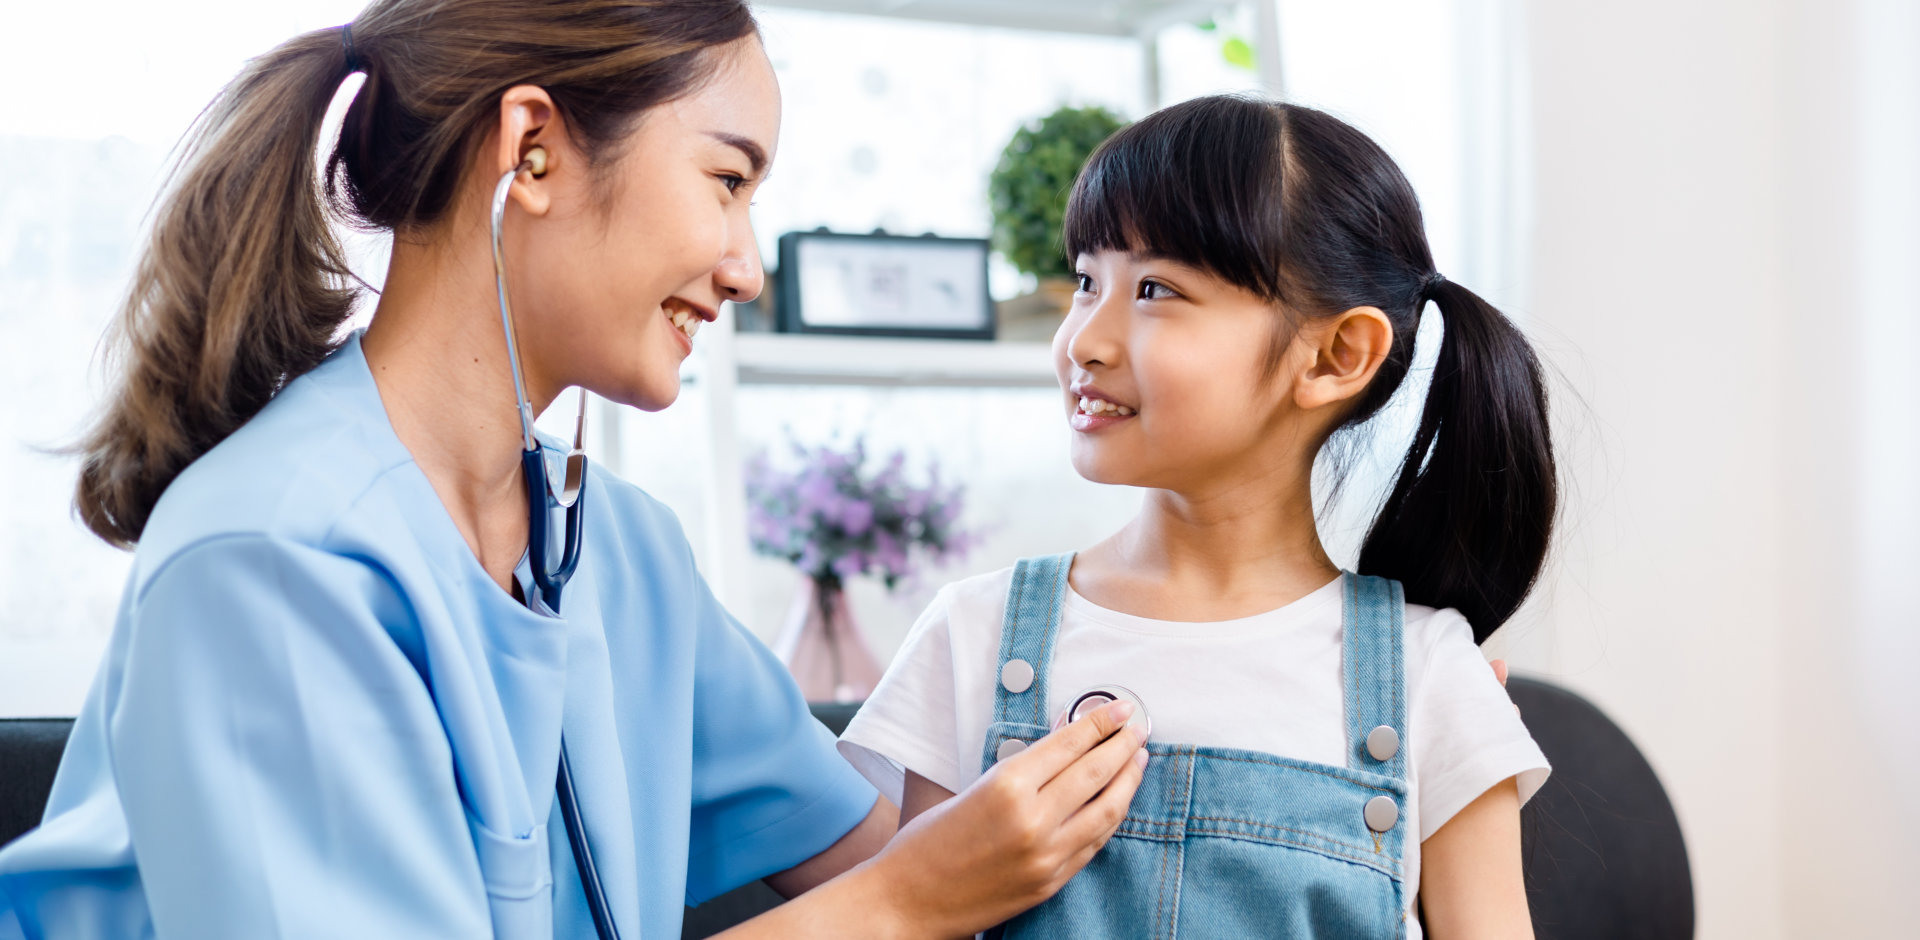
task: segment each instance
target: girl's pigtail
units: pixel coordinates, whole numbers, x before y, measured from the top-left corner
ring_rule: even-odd
[[[1438,306],[1444,336],[1421,421],[1394,486],[1362,545],[1358,571],[1400,580],[1409,602],[1459,610],[1471,624],[1478,643],[1511,617],[1533,585],[1544,562],[1556,510],[1558,486],[1549,432],[1547,397],[1540,364],[1526,339],[1503,314],[1467,288],[1434,276],[1422,292]]]
[[[126,295],[110,346],[122,377],[103,413],[77,448],[83,460],[74,502],[81,520],[102,539],[124,547],[137,542],[160,495],[183,469],[256,414],[285,382],[316,366],[332,349],[334,336],[351,311],[354,293],[342,285],[349,274],[340,246],[329,230],[314,166],[316,144],[326,109],[349,68],[339,28],[306,33],[251,61],[205,113],[184,144]]]

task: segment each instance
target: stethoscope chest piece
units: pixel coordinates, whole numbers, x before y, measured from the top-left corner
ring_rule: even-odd
[[[1052,728],[1056,730],[1111,702],[1118,701],[1130,701],[1135,709],[1128,722],[1129,726],[1138,729],[1144,738],[1151,735],[1151,721],[1146,706],[1139,696],[1127,688],[1113,684],[1102,684],[1085,689],[1074,695],[1055,718]]]

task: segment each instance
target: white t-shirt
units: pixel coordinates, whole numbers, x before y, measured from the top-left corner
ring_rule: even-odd
[[[1078,691],[1095,685],[1117,684],[1134,691],[1149,710],[1154,741],[1247,749],[1337,766],[1347,766],[1341,662],[1344,591],[1338,579],[1281,609],[1230,621],[1195,623],[1152,620],[1101,608],[1069,589],[1048,678],[1048,720]],[[1012,568],[944,586],[919,619],[885,676],[840,739],[840,751],[878,788],[899,804],[906,768],[956,793],[980,776],[983,744],[993,716],[1003,618]],[[1408,828],[1422,841],[1492,786],[1515,776],[1522,803],[1542,785],[1550,769],[1472,638],[1470,626],[1458,612],[1408,604],[1404,620],[1410,709],[1404,734],[1409,780]],[[1419,885],[1420,848],[1411,842],[1404,850],[1408,885]],[[1408,891],[1409,935],[1420,937]]]

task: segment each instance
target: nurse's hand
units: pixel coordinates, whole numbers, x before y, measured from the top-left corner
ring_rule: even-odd
[[[1505,689],[1509,676],[1509,669],[1505,659],[1492,659],[1489,663],[1499,683]],[[1517,702],[1514,706],[1516,713],[1521,712]]]
[[[903,827],[879,854],[785,904],[719,935],[730,940],[825,940],[917,938],[925,940],[971,935],[1006,920],[1053,895],[1103,847],[1122,822],[1145,767],[1143,740],[1125,725],[1132,703],[1114,702],[1045,737],[1021,753],[999,762],[961,794],[923,802],[924,810]]]
[[[1002,922],[1052,896],[1104,846],[1125,817],[1147,761],[1141,736],[1125,726],[1132,704],[1117,701],[1039,740],[1024,751],[998,762],[965,791],[926,810],[904,826],[884,851],[869,863],[887,885],[888,913],[904,931],[897,936],[948,937],[969,935]]]

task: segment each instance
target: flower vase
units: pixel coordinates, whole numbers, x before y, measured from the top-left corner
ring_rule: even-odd
[[[811,702],[862,702],[876,686],[883,670],[862,632],[855,628],[841,583],[808,578],[802,583],[774,649],[796,680],[805,698]]]

